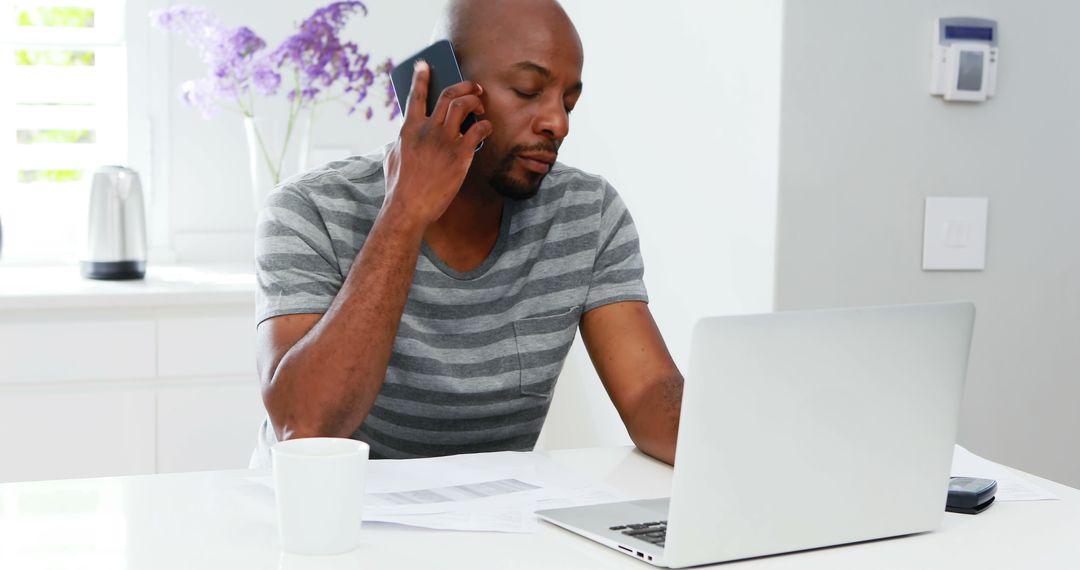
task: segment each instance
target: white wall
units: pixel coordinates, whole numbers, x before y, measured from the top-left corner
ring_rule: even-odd
[[[642,1],[567,0],[564,5],[578,27],[585,47],[584,94],[573,116],[572,131],[560,157],[564,162],[607,177],[618,188],[634,215],[641,237],[652,310],[678,364],[685,370],[691,325],[701,315],[766,311],[771,309],[779,109],[780,0],[680,1],[663,5]],[[204,72],[192,49],[175,39],[169,41],[169,101],[166,150],[170,234],[180,262],[249,258],[254,221],[247,171],[245,141],[240,118],[224,115],[208,122],[174,98],[177,84]],[[580,344],[572,351],[559,386],[553,417],[567,419],[552,422],[544,440],[550,447],[629,441]],[[395,2],[369,1],[370,16],[347,28],[363,49],[400,60],[426,44],[442,0]],[[274,3],[213,0],[206,2],[227,24],[251,26],[273,45],[287,34],[293,21],[308,15],[322,0]],[[358,153],[396,137],[397,123],[372,120],[326,112],[315,126],[313,146],[347,146]]]
[[[675,361],[685,375],[691,326],[700,316],[769,311],[772,307],[779,120],[781,2],[777,0],[671,1],[663,5],[637,0],[618,2],[567,0],[562,2],[580,32],[585,52],[584,91],[572,117],[571,132],[559,156],[562,161],[604,176],[617,188],[632,213],[640,235],[651,308]],[[601,444],[629,441],[579,341],[572,351],[558,386],[552,417],[578,417],[578,422],[551,423],[546,434],[548,446],[579,446],[585,433]]]
[[[1080,399],[1080,265],[1076,247],[1080,234],[1075,218],[1080,206],[1074,169],[1080,152],[1080,74],[1074,73],[1075,48],[1069,41],[1072,24],[1080,18],[1080,4],[1066,0],[1023,2],[995,0],[877,2],[830,0],[785,2],[780,192],[776,290],[779,309],[959,299],[974,300],[978,314],[960,430],[961,444],[995,459],[1074,486],[1080,485],[1080,455],[1076,454],[1080,416],[1074,412]],[[929,53],[934,18],[955,15],[990,17],[999,20],[1001,56],[998,97],[982,105],[947,104],[928,95]],[[989,196],[990,212],[986,271],[922,273],[921,269],[922,217],[925,196]]]

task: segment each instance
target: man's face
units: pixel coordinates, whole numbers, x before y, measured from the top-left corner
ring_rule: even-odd
[[[494,38],[489,33],[482,36],[490,39],[468,45],[468,55],[462,58],[463,74],[484,87],[482,98],[486,113],[483,118],[491,121],[494,130],[474,159],[470,174],[485,180],[499,195],[516,200],[526,200],[536,195],[543,179],[555,160],[560,146],[568,134],[570,113],[582,92],[581,75],[583,58],[578,40],[572,30],[546,29],[537,24],[519,36],[503,33]]]

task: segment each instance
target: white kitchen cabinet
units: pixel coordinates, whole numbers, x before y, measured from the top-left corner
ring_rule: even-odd
[[[188,316],[163,318],[158,321],[157,342],[158,364],[157,375],[161,377],[193,377],[219,375],[241,375],[252,376],[256,375],[255,358],[255,328],[253,307],[216,307],[213,315],[193,317]]]
[[[264,414],[255,369],[254,274],[243,268],[151,267],[146,280],[121,282],[82,280],[75,268],[0,268],[0,434],[0,482],[235,468],[246,467]]]
[[[95,477],[122,474],[147,474],[156,472],[154,426],[155,395],[153,389],[142,387],[95,387],[83,385],[5,388],[0,393],[0,449],[0,482],[61,478]]]
[[[155,322],[149,319],[74,319],[52,320],[48,311],[32,315],[24,313],[22,317],[0,321],[0,382],[11,383],[26,382],[119,380],[153,376],[155,372],[155,353],[157,349],[154,340]]]
[[[237,379],[213,379],[200,381],[190,380],[157,390],[157,472],[165,472],[247,468],[255,446],[258,429],[265,415],[258,382],[253,377]]]

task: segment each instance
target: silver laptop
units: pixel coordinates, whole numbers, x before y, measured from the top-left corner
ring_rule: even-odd
[[[975,310],[971,303],[935,304],[793,312],[701,319],[694,328],[670,498],[539,511],[539,517],[651,564],[675,568],[707,564],[923,532],[937,528],[943,516]]]

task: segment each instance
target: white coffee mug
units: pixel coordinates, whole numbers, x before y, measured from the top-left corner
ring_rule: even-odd
[[[353,550],[359,545],[361,528],[366,466],[370,448],[366,443],[346,438],[304,438],[279,442],[272,447],[274,481],[276,493],[279,533],[282,550],[293,553],[325,555],[346,553]]]

